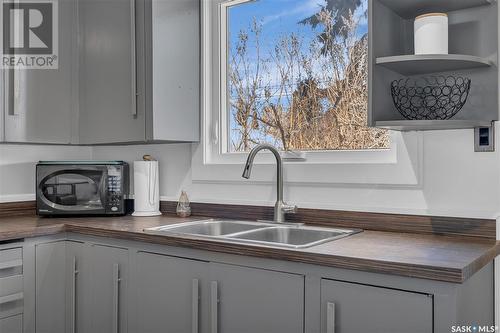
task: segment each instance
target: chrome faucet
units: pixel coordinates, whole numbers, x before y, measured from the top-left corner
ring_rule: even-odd
[[[252,168],[255,156],[262,150],[266,149],[272,152],[276,158],[277,168],[277,198],[274,210],[274,222],[279,223],[285,223],[285,213],[296,213],[298,207],[294,205],[289,205],[283,202],[283,164],[282,159],[278,150],[274,146],[266,144],[260,144],[251,150],[247,159],[243,173],[242,177],[248,179],[250,178]]]

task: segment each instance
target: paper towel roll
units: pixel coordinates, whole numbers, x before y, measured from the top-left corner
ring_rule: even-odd
[[[159,186],[159,176],[158,161],[134,161],[134,211],[133,216],[156,216],[161,215],[160,209]]]

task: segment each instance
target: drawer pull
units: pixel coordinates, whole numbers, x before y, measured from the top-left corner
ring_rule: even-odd
[[[9,269],[18,267],[22,267],[23,263],[22,259],[20,259],[16,260],[8,261],[4,262],[0,262],[0,270]]]
[[[72,266],[72,270],[71,289],[72,294],[71,292],[72,301],[71,299],[72,307],[72,325],[71,332],[74,333],[76,332],[76,317],[77,313],[76,308],[76,287],[78,270],[77,269],[77,261],[76,257],[73,257]]]
[[[326,333],[335,333],[335,303],[331,302],[328,302],[327,305],[327,318],[326,329]]]
[[[210,332],[213,333],[218,333],[218,308],[219,304],[218,287],[218,282],[216,281],[212,281],[211,284],[211,298],[210,303],[211,301],[210,312],[211,321],[210,325],[211,329]]]
[[[120,292],[119,288],[120,278],[119,264],[114,264],[113,267],[113,305],[112,328],[112,333],[119,333],[119,305],[120,297],[119,292]]]
[[[17,293],[0,297],[0,305],[20,300],[22,300],[24,296],[23,293],[24,292],[20,292],[18,293]]]
[[[199,331],[199,280],[197,279],[193,279],[192,282],[192,333],[198,333]]]

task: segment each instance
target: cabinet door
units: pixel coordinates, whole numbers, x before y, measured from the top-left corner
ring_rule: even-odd
[[[135,332],[148,333],[165,332],[163,333],[191,332],[195,333],[202,332],[201,317],[202,307],[200,303],[201,298],[206,299],[207,293],[202,294],[201,285],[209,266],[204,262],[147,253],[139,253],[137,258],[136,275],[137,284],[136,295],[136,317]]]
[[[59,69],[5,70],[4,83],[5,102],[4,106],[5,130],[5,141],[25,143],[48,143],[67,144],[71,142],[77,102],[76,80],[75,73],[76,67],[75,58],[77,41],[75,37],[76,27],[73,23],[76,18],[76,9],[74,1],[60,1],[58,5],[59,35]]]
[[[80,50],[80,114],[79,118],[80,132],[80,144],[87,144],[145,141],[145,117],[144,112],[137,112],[136,101],[136,65],[135,30],[136,26],[135,1],[128,0],[80,0],[78,4],[81,45]]]
[[[210,283],[210,320],[211,332],[226,333],[252,333],[261,332],[284,333],[296,333],[303,332],[304,312],[304,277],[300,275],[236,266],[220,264],[212,264],[212,277]]]
[[[36,333],[65,333],[65,318],[66,314],[65,299],[65,276],[66,248],[65,241],[56,242],[36,245],[35,252],[36,272],[35,270],[36,300]]]
[[[361,332],[380,333],[433,333],[433,299],[429,295],[390,289],[329,280],[322,280],[321,284],[322,332],[327,333],[357,333]]]
[[[83,243],[71,241],[67,241],[66,246],[66,332],[79,333],[91,332],[91,296],[90,292],[92,279],[91,264],[89,253],[89,247]]]
[[[127,333],[127,307],[128,297],[127,293],[128,277],[128,250],[119,248],[97,245],[92,245],[91,250],[91,272],[92,286],[91,295],[92,299],[91,303],[92,315],[91,332]]]
[[[146,63],[146,99],[148,139],[153,140],[182,141],[199,141],[200,103],[200,0],[155,0],[146,2],[146,37],[145,54],[147,58]]]

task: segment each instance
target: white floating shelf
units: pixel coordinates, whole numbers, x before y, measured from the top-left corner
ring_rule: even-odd
[[[496,0],[381,0],[379,1],[403,18],[412,19],[419,15],[431,12],[448,12],[481,6],[490,4]]]
[[[478,120],[396,120],[392,121],[376,121],[375,127],[382,128],[399,131],[415,131],[438,130],[442,130],[465,129],[479,127],[488,127],[491,125],[491,121]]]
[[[490,60],[480,57],[467,55],[451,54],[433,54],[431,55],[404,55],[384,57],[380,57],[376,59],[376,64],[407,76],[423,74],[445,72],[493,66],[493,64]]]

